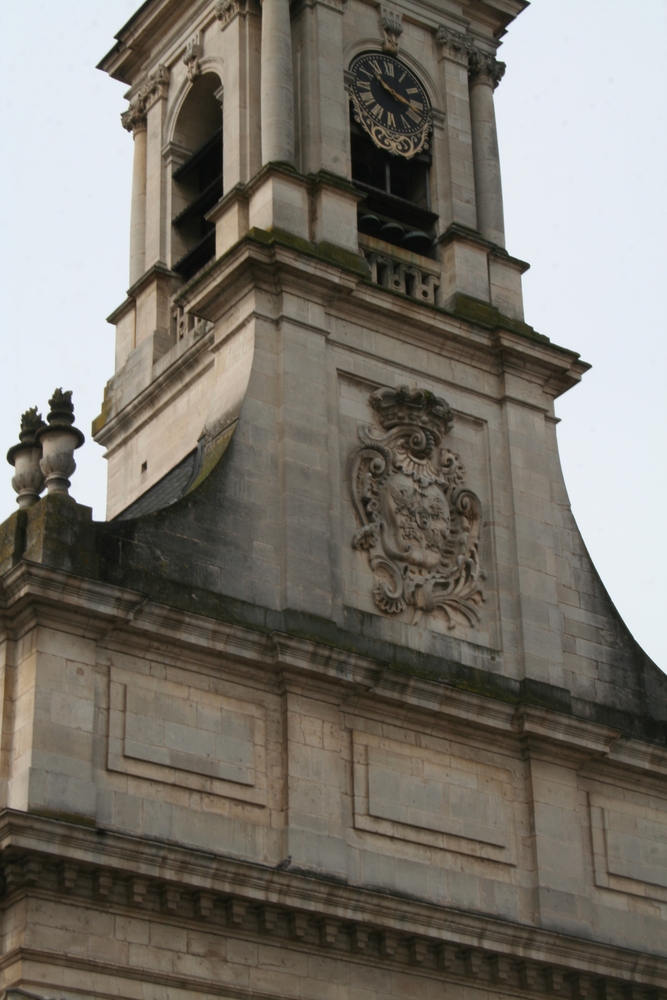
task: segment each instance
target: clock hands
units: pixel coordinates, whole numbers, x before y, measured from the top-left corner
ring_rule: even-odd
[[[411,107],[412,106],[411,102],[398,93],[383,80],[380,74],[376,73],[376,78],[383,88],[396,100]]]

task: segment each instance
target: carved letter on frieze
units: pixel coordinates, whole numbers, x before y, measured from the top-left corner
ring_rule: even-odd
[[[483,578],[478,551],[482,509],[478,497],[464,485],[465,471],[459,456],[445,446],[444,440],[453,423],[453,415],[446,401],[427,391],[405,387],[377,389],[369,400],[383,429],[363,424],[357,432],[362,445],[351,455],[350,474],[353,503],[361,526],[353,536],[353,548],[366,550],[376,581],[372,592],[376,606],[386,614],[397,615],[410,607],[414,625],[426,612],[443,617],[451,629],[457,624],[476,625],[480,617],[479,606],[484,599]]]

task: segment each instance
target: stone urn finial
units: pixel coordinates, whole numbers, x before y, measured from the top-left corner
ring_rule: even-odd
[[[44,426],[36,433],[36,438],[42,449],[40,468],[45,477],[45,481],[48,494],[68,495],[70,484],[69,478],[77,467],[72,453],[86,441],[83,433],[74,426],[74,408],[72,402],[72,392],[57,388],[49,401],[50,411],[47,416],[48,426]]]
[[[37,433],[46,426],[36,406],[27,410],[21,417],[21,427],[19,435],[19,443],[10,448],[7,454],[7,460],[15,469],[15,474],[12,479],[12,487],[18,495],[17,500],[20,509],[27,509],[37,502],[44,487],[44,476],[40,468],[41,448],[36,439]]]

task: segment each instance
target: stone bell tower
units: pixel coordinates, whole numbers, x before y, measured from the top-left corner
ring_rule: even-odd
[[[575,352],[552,343],[524,320],[520,278],[527,265],[506,250],[493,94],[505,71],[497,47],[527,0],[400,0],[389,6],[353,0],[146,0],[99,66],[129,87],[122,123],[134,141],[129,291],[114,313],[117,363],[92,434],[108,450],[108,520],[98,523],[66,494],[80,431],[57,426],[26,413],[20,443],[9,450],[21,508],[0,527],[0,573],[4,659],[2,733],[3,985],[8,996],[298,998],[349,1000],[547,998],[664,998],[667,979],[667,681],[627,632],[593,567],[571,514],[558,459],[553,402],[588,369]],[[58,483],[43,497],[45,461],[64,432],[70,443]]]

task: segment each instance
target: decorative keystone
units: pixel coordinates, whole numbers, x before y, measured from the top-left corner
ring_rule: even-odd
[[[22,415],[19,443],[10,448],[7,454],[7,460],[15,469],[15,474],[11,481],[13,488],[18,495],[17,500],[20,509],[26,509],[37,503],[44,488],[44,476],[40,468],[40,460],[42,456],[42,450],[37,440],[37,435],[46,425],[36,407],[32,407]]]
[[[35,435],[36,439],[42,450],[42,457],[39,465],[44,476],[48,494],[68,495],[70,484],[69,478],[77,468],[72,453],[86,441],[83,433],[73,425],[74,419],[74,408],[72,402],[72,392],[56,389],[49,403],[51,409],[47,416],[48,425],[41,428]]]
[[[403,31],[402,18],[402,13],[392,8],[385,6],[380,6],[380,26],[384,35],[384,39],[382,47],[384,52],[394,55],[398,54],[399,44],[399,38]]]
[[[201,74],[200,61],[203,51],[198,32],[188,42],[181,61],[187,66],[188,79],[192,82]]]

